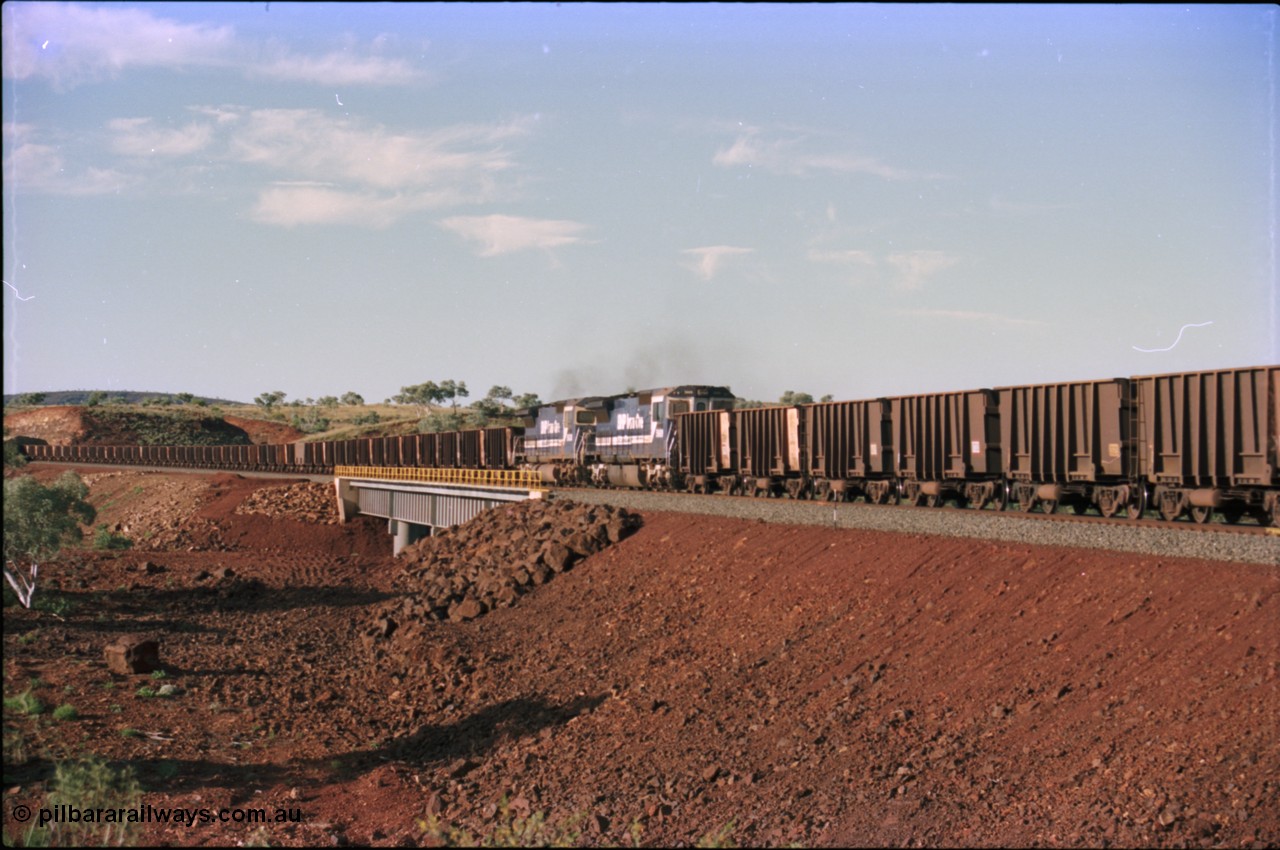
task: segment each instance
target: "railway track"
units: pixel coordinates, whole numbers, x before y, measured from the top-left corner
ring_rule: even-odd
[[[550,494],[585,502],[608,503],[641,511],[692,513],[789,524],[996,540],[1005,542],[1130,552],[1153,555],[1280,566],[1280,536],[1275,530],[1254,525],[1197,524],[1192,522],[1168,522],[1160,519],[1124,520],[1094,516],[1027,514],[1022,512],[843,503],[668,492],[557,487]]]
[[[1051,514],[1035,511],[1022,511],[1009,508],[1000,511],[990,507],[979,510],[949,506],[936,507],[905,505],[875,505],[857,502],[839,503],[814,500],[795,500],[787,497],[771,498],[743,495],[716,494],[703,496],[676,491],[622,491],[608,488],[555,486],[550,491],[572,497],[580,497],[585,493],[599,493],[634,492],[741,502],[745,503],[774,502],[813,506],[815,510],[834,507],[917,512],[920,516],[937,515],[941,512],[956,512],[977,517],[993,516],[1062,523],[1094,523],[1109,527],[1125,527],[1208,533],[1219,533],[1280,537],[1280,528],[1259,525],[1252,519],[1233,524],[1219,518],[1207,523],[1197,523],[1189,519],[1169,521],[1158,518],[1158,511],[1148,511],[1148,516],[1138,519],[1123,517],[1104,517],[1097,513],[1076,514],[1062,509]]]

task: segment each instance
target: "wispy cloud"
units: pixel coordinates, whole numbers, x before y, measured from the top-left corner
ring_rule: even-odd
[[[122,118],[108,122],[108,129],[113,135],[111,146],[114,152],[130,156],[184,156],[200,151],[209,145],[213,137],[213,127],[206,123],[192,123],[177,129],[157,127],[150,118]]]
[[[486,200],[493,176],[513,166],[513,158],[501,143],[528,133],[528,123],[516,121],[492,125],[461,125],[428,132],[398,132],[313,110],[272,109],[252,111],[232,136],[232,158],[278,171],[324,180],[343,179],[382,189],[403,189],[443,184],[470,186],[474,200]]]
[[[91,167],[76,169],[69,166],[64,156],[56,146],[25,141],[15,145],[3,161],[3,179],[6,187],[14,190],[63,195],[97,195],[120,191],[134,182],[134,178],[113,169]]]
[[[892,181],[934,179],[943,176],[890,165],[873,157],[853,151],[838,151],[822,150],[809,134],[793,132],[785,137],[766,138],[764,132],[758,128],[750,127],[743,129],[731,145],[717,150],[712,160],[715,165],[728,168],[753,167],[775,173],[796,176],[805,176],[814,173],[864,174]]]
[[[874,266],[878,264],[874,253],[866,250],[848,249],[825,249],[811,248],[808,252],[808,258],[813,261],[818,262],[859,266]]]
[[[693,261],[681,264],[686,268],[694,272],[705,281],[711,280],[721,269],[727,258],[753,253],[755,249],[740,247],[719,245],[721,246],[708,246],[684,250],[682,254],[691,257]]]
[[[282,80],[320,83],[336,87],[362,85],[396,85],[409,83],[422,78],[422,74],[405,61],[391,58],[353,56],[346,52],[335,52],[322,56],[284,55],[249,69],[250,75]]]
[[[585,242],[580,233],[587,227],[577,221],[536,219],[495,214],[484,216],[455,216],[439,222],[442,227],[478,244],[480,256],[489,257],[529,249],[548,249]]]
[[[421,209],[426,205],[423,200],[403,195],[385,196],[366,191],[345,191],[321,185],[304,183],[274,185],[262,191],[252,211],[253,219],[264,223],[288,227],[303,225],[356,225],[364,227],[380,228],[388,226],[407,214]]]
[[[816,263],[844,267],[852,271],[855,285],[874,284],[905,291],[920,290],[937,275],[961,262],[961,256],[939,250],[918,250],[890,253],[886,255],[867,249],[847,249],[811,246],[806,257]]]
[[[956,255],[937,250],[916,250],[907,252],[894,253],[887,256],[886,260],[897,272],[896,288],[912,291],[920,289],[928,279],[958,263],[961,259]]]
[[[513,145],[531,132],[535,120],[520,118],[488,124],[465,124],[404,132],[321,109],[248,109],[225,105],[187,107],[192,119],[176,128],[143,116],[108,120],[101,135],[71,139],[50,137],[31,124],[8,124],[5,128],[5,180],[21,190],[65,195],[118,190],[127,185],[137,191],[175,192],[198,191],[207,183],[194,176],[221,169],[221,189],[255,194],[252,216],[263,223],[293,226],[311,223],[346,222],[378,227],[416,211],[498,201],[511,196],[517,183]],[[97,169],[74,164],[92,158]]]
[[[948,321],[975,322],[1008,326],[1025,327],[1046,327],[1050,324],[1044,321],[1014,317],[991,312],[937,309],[925,309],[900,309],[895,312],[899,314],[919,318],[939,319]]]
[[[359,46],[312,57],[272,45],[252,44],[237,36],[234,27],[182,22],[157,15],[144,7],[89,6],[73,3],[32,2],[3,4],[3,76],[9,80],[44,79],[60,89],[114,77],[130,69],[212,67],[255,78],[322,83],[335,86],[382,86],[406,84],[424,78],[407,60],[370,54],[382,48],[388,39],[380,38],[362,50]]]
[[[182,23],[157,16],[142,8],[84,6],[77,4],[36,2],[32,3],[6,3],[3,7],[3,76],[9,79],[44,78],[61,87],[116,75],[127,68],[184,67],[226,63],[234,43],[232,27]]]

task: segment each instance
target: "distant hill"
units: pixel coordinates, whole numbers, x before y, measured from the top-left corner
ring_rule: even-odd
[[[150,399],[162,398],[170,398],[177,402],[176,394],[140,391],[123,391],[75,390],[45,392],[41,404],[50,406],[59,405],[84,405],[92,393],[98,392],[103,394],[105,401],[122,402],[128,404],[140,404]],[[217,398],[194,396],[193,401],[213,405],[244,405],[244,402]],[[15,399],[25,394],[4,394],[3,402],[6,407]]]

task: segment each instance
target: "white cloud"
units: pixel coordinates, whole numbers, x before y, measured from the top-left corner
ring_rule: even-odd
[[[853,249],[843,250],[821,249],[814,248],[809,250],[808,255],[809,259],[818,262],[841,264],[870,267],[877,265],[877,260],[873,252]]]
[[[684,250],[682,254],[692,256],[695,261],[683,265],[700,276],[704,280],[710,281],[720,270],[726,258],[746,254],[753,253],[755,249],[722,245],[720,246],[708,246]]]
[[[488,257],[528,249],[548,249],[587,241],[578,235],[586,226],[577,222],[561,220],[534,219],[495,214],[486,216],[460,216],[448,218],[440,222],[441,226],[480,245],[479,256]]]
[[[29,142],[18,145],[3,161],[3,179],[6,186],[12,189],[59,195],[96,195],[119,191],[133,183],[131,178],[115,170],[89,167],[78,171],[69,170],[61,153],[53,146]]]
[[[908,290],[917,290],[930,278],[940,272],[957,264],[960,260],[959,256],[936,250],[919,250],[890,254],[885,260],[898,271],[899,277],[897,284],[898,288]]]
[[[47,79],[59,87],[112,76],[130,67],[184,67],[226,63],[234,40],[232,27],[186,24],[156,16],[142,8],[92,7],[75,4],[37,2],[33,3],[6,3],[3,7],[3,77],[21,80],[37,77]]]
[[[252,75],[287,81],[313,82],[336,87],[358,85],[395,85],[408,83],[420,78],[421,74],[403,60],[354,56],[346,52],[336,52],[319,57],[285,55],[250,69]]]
[[[712,160],[715,165],[728,168],[743,167],[756,167],[770,172],[794,176],[805,176],[814,172],[853,174],[865,174],[893,181],[904,180],[937,179],[940,175],[906,169],[884,163],[872,157],[849,151],[834,152],[814,150],[810,137],[803,133],[786,138],[763,139],[759,128],[745,128],[730,147],[718,150]]]
[[[248,76],[340,86],[407,84],[423,76],[404,60],[362,54],[357,46],[319,56],[298,55],[269,45],[249,44],[238,38],[233,27],[186,23],[153,14],[149,9],[45,2],[5,3],[3,7],[3,76],[9,80],[46,79],[60,89],[115,76],[126,70],[152,67],[175,68],[213,67]],[[380,36],[369,49],[382,49],[388,39]]]
[[[330,225],[337,224],[381,228],[388,226],[406,214],[421,208],[421,200],[400,195],[384,196],[369,192],[350,192],[326,187],[321,184],[298,184],[276,185],[261,192],[252,213],[254,219],[264,223],[288,227],[300,225]]]
[[[180,156],[192,154],[207,147],[213,136],[213,128],[207,124],[192,123],[178,129],[157,128],[149,118],[123,118],[109,121],[107,127],[114,135],[111,144],[112,151],[131,156]]]
[[[316,110],[273,110],[252,111],[231,140],[231,158],[318,180],[346,180],[385,190],[442,187],[478,202],[492,198],[494,176],[515,164],[501,142],[527,133],[525,122],[516,121],[495,125],[462,125],[424,133],[394,132],[379,126],[368,126]]]

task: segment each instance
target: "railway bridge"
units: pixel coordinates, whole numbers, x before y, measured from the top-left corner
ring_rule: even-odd
[[[344,523],[357,514],[387,518],[389,532],[393,537],[393,551],[396,556],[407,546],[441,528],[466,522],[485,510],[506,503],[541,498],[545,491],[537,473],[525,471],[336,466],[334,476],[340,520]]]

